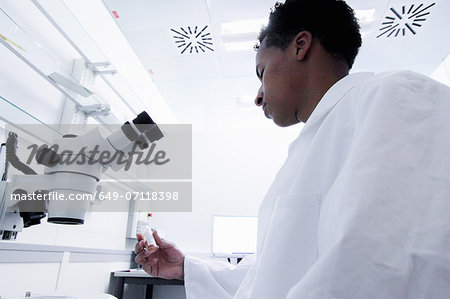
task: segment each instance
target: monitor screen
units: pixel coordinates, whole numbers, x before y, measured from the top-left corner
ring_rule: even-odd
[[[256,253],[257,233],[257,216],[220,216],[214,215],[212,221],[212,256],[217,257],[243,257],[246,255]]]

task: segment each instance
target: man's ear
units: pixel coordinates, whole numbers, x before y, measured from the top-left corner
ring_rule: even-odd
[[[295,54],[298,61],[300,61],[304,60],[311,46],[312,42],[312,35],[310,32],[306,31],[302,31],[296,35],[293,42],[295,51]]]

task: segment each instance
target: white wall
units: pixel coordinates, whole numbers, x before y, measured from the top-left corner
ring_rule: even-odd
[[[287,154],[287,148],[289,144],[300,132],[300,126],[295,126],[291,128],[279,128],[273,125],[269,128],[260,129],[248,128],[226,130],[198,131],[193,131],[193,205],[191,213],[153,213],[152,222],[154,226],[164,231],[167,238],[177,243],[181,249],[187,252],[209,253],[211,242],[211,216],[215,214],[230,215],[257,215],[259,205]]]

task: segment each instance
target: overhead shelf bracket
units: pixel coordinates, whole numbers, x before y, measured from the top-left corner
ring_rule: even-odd
[[[102,115],[100,116],[106,116],[110,114],[111,112],[109,105],[99,104],[94,104],[96,105],[81,106],[77,106],[77,110],[84,113],[87,116],[85,117],[96,116]]]

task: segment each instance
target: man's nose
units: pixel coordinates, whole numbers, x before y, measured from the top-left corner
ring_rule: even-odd
[[[262,91],[262,87],[260,87],[257,93],[257,95],[255,99],[255,103],[257,106],[261,106],[263,103],[263,99],[264,95]]]

